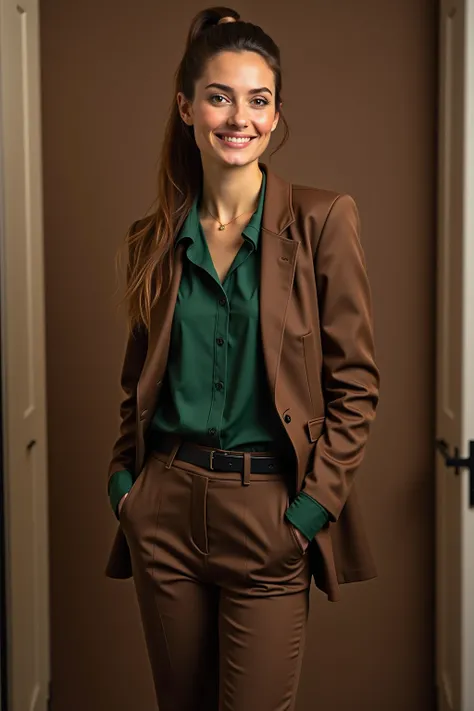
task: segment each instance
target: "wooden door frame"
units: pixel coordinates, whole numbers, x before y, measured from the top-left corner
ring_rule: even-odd
[[[8,711],[9,686],[8,681],[8,660],[7,613],[6,562],[5,500],[5,488],[4,432],[3,401],[4,396],[3,379],[4,366],[3,353],[3,325],[1,307],[3,292],[2,274],[0,269],[0,711]],[[3,130],[0,125],[0,216],[4,215],[3,204]],[[3,253],[4,225],[0,219],[0,260],[2,259]],[[2,95],[0,84],[0,121],[2,113],[1,107]]]

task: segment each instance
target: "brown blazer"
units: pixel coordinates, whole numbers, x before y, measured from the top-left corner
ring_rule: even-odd
[[[333,602],[340,598],[339,584],[369,579],[377,575],[366,537],[353,483],[354,475],[362,461],[371,423],[378,403],[379,372],[375,362],[371,297],[363,252],[359,239],[359,220],[356,205],[350,196],[313,188],[290,185],[262,164],[268,177],[261,235],[261,285],[260,298],[261,332],[265,365],[276,409],[292,443],[296,459],[296,491],[303,489],[329,511],[332,520],[315,536],[309,547],[311,571],[315,583]],[[145,454],[144,436],[157,404],[166,367],[173,314],[182,270],[183,248],[181,244],[175,250],[175,269],[171,287],[153,309],[149,334],[142,331],[129,338],[124,359],[121,382],[126,397],[122,400],[120,435],[115,443],[108,474],[127,468],[137,475],[143,467]],[[132,574],[127,542],[119,526],[106,571],[108,577],[125,578]]]

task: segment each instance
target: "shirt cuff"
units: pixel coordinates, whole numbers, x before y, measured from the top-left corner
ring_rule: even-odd
[[[118,510],[118,505],[123,496],[129,492],[133,484],[133,478],[131,473],[127,470],[121,470],[114,473],[109,480],[108,492],[111,505],[117,519],[119,519]]]
[[[300,492],[285,512],[285,517],[302,532],[310,542],[315,535],[330,519],[329,514],[325,508],[314,499],[304,492]]]

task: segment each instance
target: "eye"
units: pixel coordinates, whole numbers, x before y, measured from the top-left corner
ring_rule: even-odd
[[[225,96],[217,94],[210,96],[209,98],[211,102],[218,105],[226,102],[227,100]]]
[[[262,97],[258,97],[252,100],[254,101],[252,102],[256,103],[256,106],[259,107],[263,107],[269,105],[269,101],[266,99]]]

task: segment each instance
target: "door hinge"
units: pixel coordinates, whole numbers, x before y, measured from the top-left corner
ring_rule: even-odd
[[[47,711],[52,711],[52,681],[50,680],[48,684],[48,688],[47,707]]]
[[[454,454],[452,457],[449,453],[449,446],[445,440],[441,439],[436,439],[436,448],[442,455],[444,459],[446,467],[454,468],[455,475],[460,474],[460,468],[467,468],[469,471],[469,506],[474,509],[474,440],[469,440],[469,456],[466,458],[459,458],[459,447],[454,447]]]

